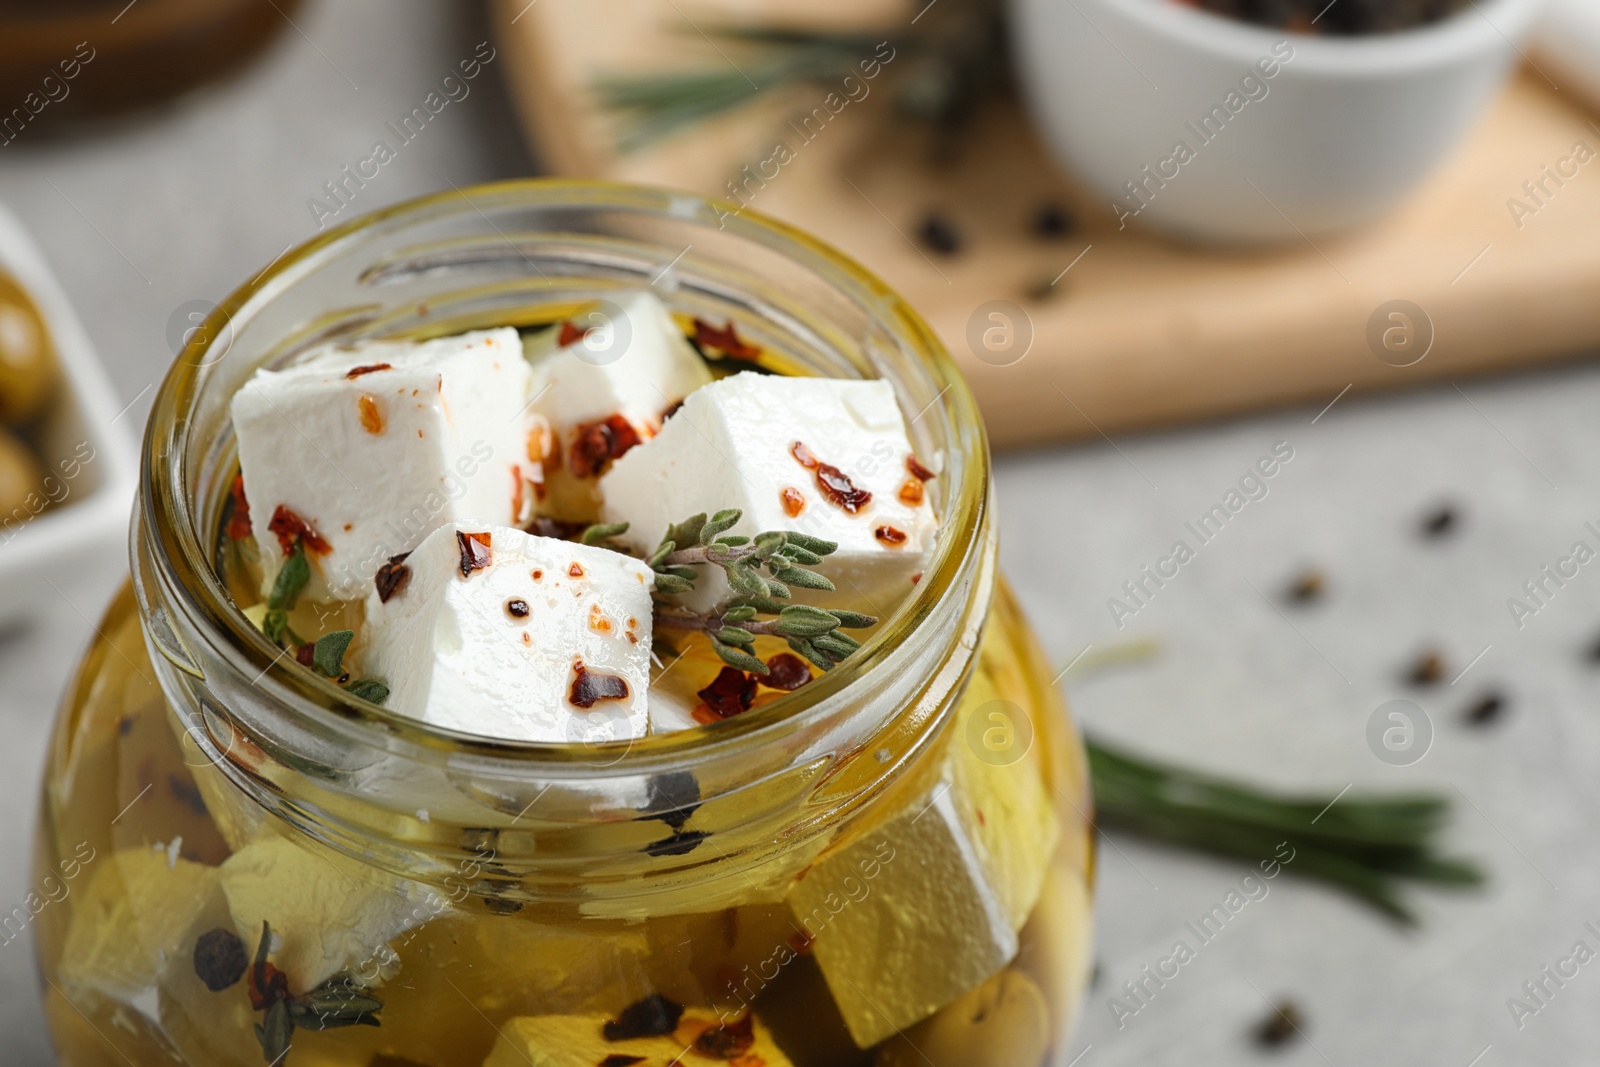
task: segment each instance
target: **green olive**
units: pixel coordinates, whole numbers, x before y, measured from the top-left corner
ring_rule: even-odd
[[[0,421],[14,424],[30,419],[40,411],[52,395],[58,379],[58,371],[49,335],[42,317],[31,298],[12,277],[0,272]]]
[[[1051,1047],[1051,1012],[1039,987],[1019,970],[1006,969],[946,1007],[943,1011],[886,1042],[879,1050],[875,1067],[959,1067],[982,1062],[1025,1065],[1041,1064]]]
[[[9,519],[32,518],[28,501],[29,495],[38,494],[38,499],[33,502],[35,507],[42,498],[43,472],[35,455],[14,435],[0,428],[0,528],[10,528],[3,525]]]

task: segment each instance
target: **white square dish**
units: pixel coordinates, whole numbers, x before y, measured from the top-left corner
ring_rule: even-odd
[[[12,275],[31,296],[50,333],[60,367],[61,381],[56,395],[31,435],[47,473],[51,505],[35,515],[26,507],[0,517],[0,624],[16,621],[39,607],[64,598],[76,612],[94,620],[127,565],[127,529],[137,478],[137,455],[131,433],[119,423],[123,412],[86,333],[34,241],[13,214],[0,205],[0,270]]]

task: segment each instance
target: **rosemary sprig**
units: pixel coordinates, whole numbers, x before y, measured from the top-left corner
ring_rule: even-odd
[[[252,1007],[263,1012],[262,1021],[253,1026],[266,1063],[282,1066],[290,1049],[295,1028],[319,1031],[358,1025],[381,1026],[378,1016],[384,1005],[347,973],[336,975],[314,989],[301,994],[289,994],[286,975],[268,962],[271,939],[270,924],[263,921],[263,931],[249,973],[249,991]]]
[[[734,594],[732,602],[718,611],[701,615],[658,600],[655,627],[705,633],[718,656],[730,666],[761,675],[769,674],[768,666],[755,654],[754,640],[759,634],[784,638],[791,649],[824,671],[833,668],[861,646],[842,630],[872,627],[877,618],[852,611],[789,603],[794,588],[834,591],[832,581],[810,569],[839,547],[834,542],[793,531],[768,531],[749,537],[727,533],[743,518],[740,509],[726,509],[709,516],[702,512],[670,527],[647,562],[654,572],[657,596],[669,597],[691,592],[706,566],[720,567]],[[583,544],[601,545],[627,531],[628,523],[591,526],[579,537]]]
[[[1400,883],[1405,880],[1462,888],[1482,884],[1484,873],[1471,862],[1438,855],[1436,838],[1448,815],[1448,800],[1433,795],[1353,798],[1280,797],[1237,782],[1139,759],[1090,739],[1087,743],[1098,823],[1160,841],[1231,858],[1258,860],[1272,855],[1280,842],[1286,841],[1296,850],[1294,861],[1284,869],[1334,885],[1407,926],[1417,920],[1400,895]]]
[[[911,29],[884,37],[746,25],[702,26],[694,29],[731,45],[741,45],[753,53],[739,62],[744,73],[721,66],[670,72],[605,76],[593,84],[602,105],[624,119],[616,147],[626,154],[676,132],[752,103],[778,90],[808,83],[835,89],[883,44],[893,49],[892,91],[899,114],[926,124],[945,139],[959,132],[983,102],[1010,84],[1010,60],[1000,0],[948,0]]]

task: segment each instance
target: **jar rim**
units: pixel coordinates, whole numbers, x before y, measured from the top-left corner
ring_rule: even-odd
[[[207,637],[220,636],[239,670],[293,699],[298,710],[342,732],[379,733],[399,742],[454,755],[527,764],[601,766],[612,773],[634,773],[661,762],[703,756],[801,727],[869,671],[891,668],[922,621],[959,608],[960,576],[986,550],[989,488],[987,440],[975,400],[949,353],[921,317],[885,283],[849,256],[798,229],[730,201],[661,188],[606,181],[538,178],[457,187],[366,213],[288,250],[220,302],[178,353],[155,399],[143,444],[136,535],[157,553],[165,590]],[[231,335],[231,323],[248,317],[300,277],[357,246],[368,236],[459,213],[479,213],[489,200],[529,207],[576,207],[630,211],[710,225],[765,245],[820,276],[865,310],[913,355],[937,394],[917,420],[934,411],[946,427],[946,453],[960,452],[959,485],[947,494],[934,554],[912,593],[862,640],[862,647],[841,665],[760,708],[709,726],[600,743],[551,743],[490,738],[429,724],[352,697],[336,685],[299,668],[242,615],[213,568],[197,502],[189,499],[190,427],[206,385],[209,349]]]

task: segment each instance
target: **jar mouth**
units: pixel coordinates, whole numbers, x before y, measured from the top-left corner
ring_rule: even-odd
[[[836,709],[848,690],[870,672],[893,670],[910,655],[913,635],[925,621],[963,612],[969,584],[958,580],[985,551],[989,537],[987,444],[977,405],[949,354],[919,315],[871,272],[829,245],[736,203],[667,190],[596,181],[525,179],[465,187],[408,201],[351,220],[291,249],[222,301],[190,336],[157,394],[144,441],[135,538],[151,551],[164,600],[187,618],[186,631],[211,644],[207,660],[227,662],[252,685],[335,733],[487,760],[604,767],[613,772],[639,771],[802,727],[828,707]],[[201,404],[216,401],[217,371],[238,337],[284,294],[334,260],[360,253],[376,234],[392,237],[441,218],[481,216],[525,262],[538,241],[567,239],[562,231],[506,234],[485,213],[509,207],[621,212],[695,226],[758,245],[811,273],[860,311],[900,350],[891,354],[902,383],[932,400],[906,417],[944,453],[938,479],[939,535],[923,577],[899,606],[861,637],[862,647],[845,662],[775,701],[720,723],[629,740],[589,743],[548,743],[495,739],[434,726],[355,699],[333,683],[304,670],[244,617],[213,566],[208,502],[199,496]],[[379,261],[360,278],[376,292],[401,268]],[[405,270],[444,270],[450,253],[437,247]],[[307,341],[326,335],[315,318],[295,323],[295,331]],[[849,357],[863,372],[873,370],[873,353],[852,352]],[[385,318],[376,299],[366,320],[380,326]],[[660,256],[666,274],[674,250]],[[147,616],[152,601],[140,591]]]

